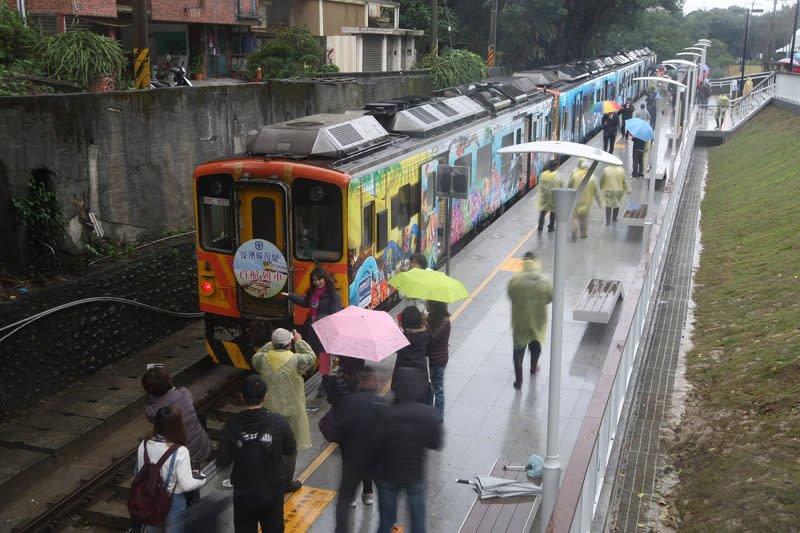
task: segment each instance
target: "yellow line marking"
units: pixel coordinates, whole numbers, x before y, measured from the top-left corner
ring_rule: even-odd
[[[330,502],[335,498],[337,492],[322,489],[307,487],[301,487],[301,489],[294,493],[284,505],[284,518],[285,530],[287,533],[292,532],[301,533],[308,530]]]
[[[519,242],[490,274],[470,295],[458,308],[455,312],[451,314],[451,321],[454,321],[460,314],[477,296],[504,266],[505,262],[512,258],[519,250],[532,236],[538,226],[537,225]]]
[[[519,258],[508,258],[502,265],[502,270],[507,271],[518,272],[522,272],[522,265],[523,259]]]

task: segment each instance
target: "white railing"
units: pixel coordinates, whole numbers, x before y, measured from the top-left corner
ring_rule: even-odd
[[[615,470],[621,449],[614,447],[619,421],[628,408],[625,402],[632,375],[636,366],[636,357],[651,314],[652,303],[661,280],[664,261],[686,178],[698,126],[698,107],[690,115],[678,149],[652,226],[645,225],[645,251],[638,268],[639,272],[624,301],[610,347],[568,463],[547,530],[554,533],[599,531],[603,529],[615,475],[607,475]],[[776,73],[739,101],[741,109],[735,111],[740,121],[745,121],[767,103],[774,99],[800,106],[800,74]]]

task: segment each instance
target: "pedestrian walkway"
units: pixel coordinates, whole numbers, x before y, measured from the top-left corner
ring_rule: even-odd
[[[476,497],[468,485],[458,484],[453,480],[488,473],[498,457],[523,464],[531,454],[545,456],[546,442],[550,333],[543,346],[540,371],[535,375],[526,374],[521,391],[514,390],[509,302],[505,292],[508,281],[520,268],[520,259],[526,251],[535,251],[547,274],[552,274],[555,233],[536,233],[537,215],[534,193],[524,197],[455,256],[449,274],[462,281],[472,296],[449,307],[452,314],[451,354],[446,373],[445,443],[443,449],[429,454],[426,498],[429,530],[439,532],[457,531]],[[572,320],[572,308],[591,278],[622,280],[623,287],[634,282],[642,251],[643,228],[618,223],[606,227],[604,210],[594,206],[590,215],[588,238],[568,243],[565,299],[559,449],[562,465],[566,465],[614,332],[618,313],[613,313],[608,324],[596,324]],[[315,430],[312,449],[299,452],[298,471],[306,486],[325,491],[337,491],[340,465],[338,453]],[[377,505],[365,506],[358,499],[355,511],[355,531],[373,531],[377,526]],[[332,532],[336,505],[326,505],[308,531]],[[639,201],[647,199],[647,180],[636,179],[626,200]],[[388,382],[394,363],[393,357],[376,365],[382,386]],[[324,400],[308,400],[319,409],[310,415],[312,430],[328,406]],[[287,503],[287,516],[305,513],[295,500],[305,498],[301,493]],[[565,177],[577,165],[574,157],[559,169]],[[409,524],[405,505],[400,505],[399,524]],[[623,155],[626,143],[620,139],[614,152]],[[599,148],[602,140],[598,136],[588,144]],[[662,192],[656,190],[654,200],[658,202]]]

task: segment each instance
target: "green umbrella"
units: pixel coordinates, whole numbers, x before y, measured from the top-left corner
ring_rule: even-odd
[[[469,296],[469,294],[461,282],[438,271],[414,268],[405,272],[399,273],[388,280],[388,284],[401,291],[406,297],[438,301],[446,303],[451,303]]]

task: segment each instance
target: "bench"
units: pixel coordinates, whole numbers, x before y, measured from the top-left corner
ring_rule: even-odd
[[[623,290],[621,281],[617,280],[591,279],[588,283],[575,306],[573,309],[573,320],[577,320],[591,322],[607,324],[609,321],[618,300],[624,298]]]
[[[459,529],[459,533],[485,533],[500,532],[529,533],[541,502],[541,496],[523,496],[503,498],[491,498],[482,500],[477,496]],[[497,477],[522,481],[529,481],[525,470],[504,470],[504,466],[510,463],[507,461],[498,459],[494,464],[489,475]]]
[[[622,222],[630,225],[643,226],[647,217],[647,211],[648,205],[641,203],[629,203],[622,212]]]

